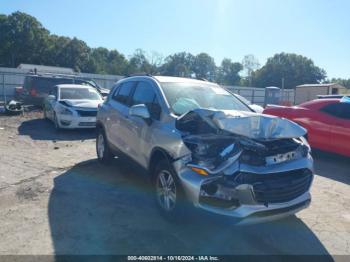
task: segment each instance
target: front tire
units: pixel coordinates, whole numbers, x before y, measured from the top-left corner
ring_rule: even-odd
[[[55,129],[56,131],[60,131],[61,127],[60,126],[55,112],[54,114],[54,121],[53,119]]]
[[[154,172],[154,183],[156,199],[156,203],[159,210],[164,217],[169,220],[174,221],[183,221],[185,217],[185,210],[188,204],[183,189],[177,176],[174,170],[166,160],[161,160],[157,165]]]
[[[108,164],[113,158],[114,157],[108,145],[107,139],[106,138],[105,133],[102,128],[98,128],[97,132],[96,145],[96,150],[98,159],[101,163]]]

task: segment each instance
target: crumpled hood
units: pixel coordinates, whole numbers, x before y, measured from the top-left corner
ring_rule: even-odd
[[[286,119],[267,115],[241,111],[229,110],[218,111],[203,109],[197,109],[187,113],[179,118],[177,121],[177,126],[186,128],[191,126],[191,119],[194,125],[198,125],[200,119],[212,128],[217,128],[238,135],[258,140],[269,140],[289,138],[297,138],[305,135],[307,130],[293,122]]]
[[[69,100],[65,99],[67,100],[60,100],[61,103],[69,107],[90,108],[97,108],[99,104],[103,102],[102,100]]]

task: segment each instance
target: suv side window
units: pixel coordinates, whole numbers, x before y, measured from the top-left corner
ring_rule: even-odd
[[[334,103],[336,104],[331,104],[326,106],[321,109],[321,111],[325,112],[331,115],[339,118],[348,119],[350,120],[350,104],[348,103]]]
[[[146,82],[143,81],[139,82],[135,89],[135,91],[133,95],[131,105],[144,104],[145,104],[148,109],[150,113],[152,118],[158,120],[160,119],[161,108],[155,91],[151,84],[150,84]]]
[[[122,104],[129,106],[130,104],[129,98],[135,84],[135,82],[127,82],[120,85],[120,86],[116,91],[112,98],[114,100]]]

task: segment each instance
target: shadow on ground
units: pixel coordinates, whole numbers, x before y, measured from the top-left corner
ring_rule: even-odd
[[[80,140],[84,140],[91,139],[95,138],[95,129],[76,129],[72,130],[64,129],[56,131],[52,122],[42,118],[37,119],[33,119],[22,122],[20,126],[18,127],[18,131],[19,135],[30,136],[34,140],[54,140],[58,141],[62,140],[67,141]]]
[[[77,165],[63,174],[55,178],[54,185],[50,198],[48,212],[52,238],[56,254],[175,254],[214,254],[218,255],[233,254],[328,254],[326,250],[310,229],[300,220],[294,216],[277,222],[246,226],[236,226],[225,223],[221,223],[204,215],[198,216],[191,222],[183,224],[176,224],[168,222],[161,217],[155,208],[151,187],[144,172],[125,159],[115,159],[111,165],[103,166],[95,160],[87,161]]]
[[[350,158],[347,157],[314,149],[312,154],[314,158],[315,173],[318,175],[346,184],[350,185]]]

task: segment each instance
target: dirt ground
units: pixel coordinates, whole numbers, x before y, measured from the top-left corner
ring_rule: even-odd
[[[55,132],[51,123],[42,118],[42,112],[31,112],[22,116],[0,117],[0,254],[141,254],[210,254],[214,255],[233,254],[320,254],[325,255],[350,254],[350,160],[346,158],[319,152],[314,153],[316,173],[312,189],[313,201],[309,208],[290,218],[270,223],[246,226],[236,226],[220,222],[204,215],[197,217],[193,223],[175,224],[165,221],[156,210],[151,189],[145,174],[133,164],[123,159],[116,159],[109,167],[97,163],[95,151],[95,134],[93,130],[83,130]]]

